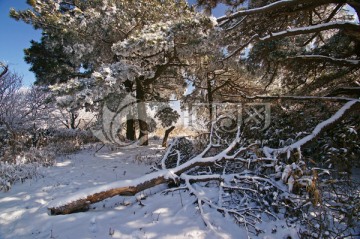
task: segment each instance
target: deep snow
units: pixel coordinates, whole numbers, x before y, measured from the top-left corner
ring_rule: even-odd
[[[0,192],[0,239],[35,238],[70,238],[171,238],[211,238],[247,238],[247,231],[233,223],[231,218],[225,218],[215,210],[208,210],[206,215],[216,227],[216,232],[209,230],[205,225],[199,213],[194,197],[189,195],[188,191],[181,190],[172,192],[165,195],[161,193],[167,186],[158,186],[134,197],[116,197],[94,204],[89,211],[67,215],[52,216],[48,215],[47,207],[60,198],[73,194],[80,190],[121,180],[131,180],[150,172],[150,166],[139,161],[148,161],[161,156],[164,150],[155,143],[147,147],[142,147],[130,149],[121,149],[113,151],[105,147],[95,154],[96,147],[88,147],[78,153],[57,158],[56,166],[42,169],[42,177],[27,180],[23,183],[17,183],[7,192]],[[286,238],[290,235],[297,239],[295,228],[288,228],[285,223],[280,221],[274,222],[269,221],[258,226],[266,231],[258,237],[249,235],[253,238]],[[276,227],[277,234],[270,232]],[[142,198],[140,204],[136,198]]]

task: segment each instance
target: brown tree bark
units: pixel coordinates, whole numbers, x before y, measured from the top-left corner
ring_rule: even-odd
[[[139,124],[139,137],[140,145],[148,145],[148,135],[149,131],[147,121],[146,123],[147,116],[146,107],[145,103],[146,99],[145,91],[143,83],[145,77],[141,77],[136,79],[136,99],[139,101],[137,105]]]
[[[107,198],[113,197],[118,195],[127,196],[132,196],[139,192],[157,185],[162,184],[168,181],[164,176],[157,176],[159,177],[154,176],[154,177],[142,183],[135,185],[121,187],[108,190],[92,194],[83,199],[80,199],[70,203],[64,205],[59,207],[48,208],[50,215],[61,215],[70,214],[75,212],[88,211],[90,204],[98,202],[103,200]],[[149,175],[145,175],[144,177],[149,177]]]
[[[136,139],[135,130],[135,123],[133,117],[134,116],[129,113],[127,116],[126,129],[126,139],[131,140],[132,140],[132,141]]]
[[[75,201],[59,206],[50,207],[48,208],[50,215],[62,215],[69,214],[77,212],[86,211],[89,209],[90,204],[96,203],[108,198],[120,195],[121,196],[133,196],[138,193],[152,187],[162,184],[166,183],[175,182],[173,176],[178,176],[191,168],[199,166],[205,166],[213,164],[213,162],[203,162],[202,160],[198,160],[194,159],[193,162],[185,166],[181,165],[178,167],[174,168],[170,178],[168,169],[154,172],[143,176],[133,181],[129,184],[124,183],[124,186],[117,187],[107,190],[103,190],[89,195],[85,198],[79,199]]]
[[[175,126],[172,126],[166,130],[164,136],[162,143],[162,147],[167,147],[167,141],[168,137],[170,134],[175,128]]]

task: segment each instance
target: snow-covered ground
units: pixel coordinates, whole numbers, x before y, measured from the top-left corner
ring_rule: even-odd
[[[247,238],[247,234],[244,229],[234,224],[230,218],[223,218],[221,214],[215,211],[206,215],[216,226],[216,232],[209,230],[204,224],[198,211],[195,198],[186,191],[175,191],[165,195],[161,192],[166,186],[159,186],[143,193],[141,203],[137,202],[136,197],[115,197],[93,205],[89,211],[67,215],[50,216],[46,208],[52,201],[76,192],[81,189],[92,187],[124,179],[134,179],[141,176],[150,171],[150,165],[138,162],[153,159],[164,150],[152,143],[152,146],[112,151],[105,147],[96,153],[96,147],[88,147],[79,153],[58,158],[55,167],[41,169],[43,176],[15,184],[8,192],[0,192],[0,239],[35,238],[57,239],[66,238],[72,239],[77,238],[158,238]],[[266,231],[257,238],[297,238],[295,228],[288,228],[284,222],[267,222],[259,226]],[[249,235],[253,238],[257,236]]]

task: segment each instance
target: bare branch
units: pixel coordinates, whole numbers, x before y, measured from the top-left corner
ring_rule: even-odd
[[[0,67],[3,68],[3,69],[0,74],[0,80],[2,80],[2,78],[8,71],[8,66],[1,62],[0,63]]]

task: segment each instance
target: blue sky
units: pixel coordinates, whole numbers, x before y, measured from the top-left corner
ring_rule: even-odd
[[[9,66],[11,70],[17,72],[18,74],[23,76],[23,83],[25,86],[29,86],[35,81],[35,77],[33,73],[29,71],[30,65],[26,64],[24,60],[24,54],[23,49],[30,47],[30,40],[39,40],[41,36],[41,31],[37,31],[32,28],[32,26],[19,21],[19,23],[13,19],[9,17],[10,8],[21,9],[27,9],[28,5],[26,4],[26,0],[0,0],[0,26],[1,30],[0,45],[0,61],[5,61]]]

